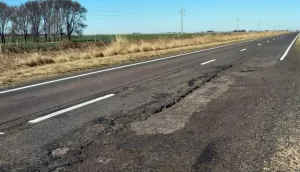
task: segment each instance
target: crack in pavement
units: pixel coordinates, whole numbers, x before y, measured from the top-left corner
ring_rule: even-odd
[[[233,77],[220,76],[222,77],[215,77],[219,74],[216,73],[214,76],[206,80],[200,88],[195,88],[192,92],[185,95],[181,102],[162,111],[158,115],[154,115],[147,119],[143,121],[139,121],[131,123],[131,130],[135,131],[137,135],[142,135],[149,134],[147,135],[164,134],[169,134],[179,130],[185,127],[189,120],[190,116],[198,110],[203,108],[210,102],[214,99],[218,98],[220,96],[230,88],[234,81]]]
[[[131,121],[132,123],[132,119],[131,120],[127,120],[124,118],[128,117],[132,118],[133,116],[138,116],[141,114],[149,114],[144,119],[144,120],[153,115],[160,113],[165,110],[170,108],[179,103],[183,100],[189,95],[193,93],[196,90],[200,88],[207,83],[208,83],[213,79],[217,77],[219,73],[225,70],[232,68],[232,65],[229,65],[220,67],[222,69],[218,69],[218,70],[211,73],[207,73],[204,75],[193,79],[188,81],[188,86],[181,89],[181,90],[177,91],[177,95],[172,99],[169,99],[165,101],[161,102],[157,101],[157,99],[136,109],[135,110],[123,115],[120,115],[116,118],[114,120],[117,124],[118,122]]]

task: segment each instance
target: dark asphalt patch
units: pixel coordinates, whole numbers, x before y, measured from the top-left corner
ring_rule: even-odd
[[[99,124],[107,125],[110,126],[114,126],[115,125],[113,120],[102,117],[97,118],[95,121],[94,119],[94,123]]]
[[[204,151],[201,154],[197,159],[192,168],[192,171],[195,172],[208,172],[212,171],[213,163],[212,163],[216,157],[217,155],[216,147],[216,143],[215,142],[211,142],[205,147]]]

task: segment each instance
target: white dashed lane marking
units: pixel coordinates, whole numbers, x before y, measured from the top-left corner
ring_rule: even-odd
[[[214,59],[203,63],[200,64],[203,65],[216,61],[216,59]]]
[[[77,105],[75,105],[71,107],[64,109],[58,111],[47,115],[45,116],[40,117],[30,121],[28,121],[28,123],[33,124],[43,121],[48,119],[62,114],[67,112],[75,110],[88,105],[91,104],[95,103],[108,98],[115,96],[115,94],[111,94],[91,100]]]

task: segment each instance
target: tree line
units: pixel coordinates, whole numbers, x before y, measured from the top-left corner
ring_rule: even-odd
[[[65,34],[70,41],[73,34],[82,35],[84,30],[87,26],[84,22],[86,17],[87,9],[82,6],[79,2],[71,0],[39,0],[35,1],[29,1],[25,3],[18,6],[10,6],[4,2],[0,1],[0,31],[1,43],[6,43],[6,36],[9,35],[13,41],[16,36],[22,36],[26,44],[29,36],[33,37],[35,41],[38,41],[40,37],[44,37],[46,42],[53,40],[54,41],[62,40]]]

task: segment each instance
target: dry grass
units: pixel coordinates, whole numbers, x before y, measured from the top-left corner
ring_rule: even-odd
[[[0,87],[8,86],[31,80],[43,78],[76,71],[89,69],[106,66],[120,64],[131,61],[134,61],[146,58],[160,56],[168,54],[174,54],[199,49],[226,44],[253,39],[282,34],[281,32],[261,32],[259,33],[235,33],[228,35],[223,34],[198,36],[187,39],[162,39],[147,41],[144,40],[136,41],[129,40],[121,36],[117,36],[111,44],[102,47],[91,45],[87,48],[82,49],[78,48],[70,48],[54,52],[37,52],[18,54],[11,53],[9,54],[0,54]]]
[[[55,63],[54,59],[50,57],[41,56],[40,54],[36,53],[34,53],[31,57],[31,58],[24,59],[26,60],[22,62],[25,63],[27,66],[32,67],[48,64]]]

